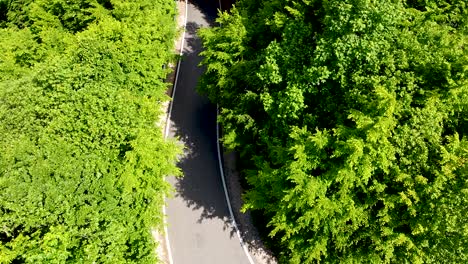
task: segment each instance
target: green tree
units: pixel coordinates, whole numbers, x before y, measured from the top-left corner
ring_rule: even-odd
[[[268,221],[270,235],[278,245],[281,262],[300,263],[460,263],[468,261],[468,127],[468,7],[465,1],[374,1],[362,0],[330,1],[312,0],[296,1],[290,0],[262,1],[242,0],[228,13],[222,13],[218,19],[219,26],[200,32],[205,47],[203,64],[208,67],[199,88],[221,107],[220,119],[225,129],[224,144],[240,152],[248,188],[245,197],[245,209],[260,210]]]
[[[163,177],[180,174],[174,163],[180,149],[175,143],[164,140],[160,127],[155,125],[162,113],[161,103],[170,99],[166,95],[167,84],[163,82],[169,70],[162,67],[175,58],[173,51],[174,40],[177,34],[174,2],[170,0],[158,1],[137,0],[133,1],[1,1],[0,14],[0,77],[0,263],[152,263],[156,262],[155,243],[151,235],[151,228],[161,228],[163,197],[170,189]]]

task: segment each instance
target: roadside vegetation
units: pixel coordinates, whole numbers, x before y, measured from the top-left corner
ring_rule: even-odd
[[[246,187],[244,209],[260,214],[270,237],[269,242],[278,254],[282,263],[468,263],[468,4],[465,0],[389,1],[345,0],[279,0],[273,1],[239,0],[235,8],[219,15],[217,27],[200,31],[205,49],[203,64],[208,68],[198,88],[221,107],[220,119],[224,128],[224,144],[240,154]]]
[[[163,66],[174,60],[173,44],[177,34],[174,0],[75,0],[0,0],[0,263],[152,263],[156,262],[155,243],[151,235],[151,228],[162,228],[162,196],[170,189],[163,176],[180,173],[174,164],[180,149],[172,142],[166,142],[157,123],[162,112],[161,104],[169,99],[166,95],[167,85],[164,81],[169,70]]]

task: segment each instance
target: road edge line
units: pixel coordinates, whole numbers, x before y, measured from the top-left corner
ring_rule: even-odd
[[[168,114],[166,120],[165,138],[167,138],[169,132],[170,126],[170,118],[172,111],[174,98],[176,93],[177,85],[179,75],[181,60],[182,55],[183,57],[185,41],[186,29],[188,11],[187,0],[185,0],[185,14],[183,28],[183,32],[181,46],[180,55],[179,53],[180,58],[178,60],[177,67],[174,84],[173,89],[171,96],[172,101],[170,101]]]
[[[229,212],[232,220],[232,224],[239,239],[241,245],[248,259],[250,264],[255,264],[248,250],[242,237],[233,213],[232,207],[230,201],[230,197],[227,188],[222,161],[220,148],[219,131],[219,123],[217,119],[216,121],[216,132],[218,161],[219,165],[220,174],[224,190],[226,202],[227,202]],[[217,118],[219,114],[219,107],[217,104]]]
[[[169,133],[170,125],[170,117],[172,113],[173,106],[173,102],[175,98],[176,91],[180,69],[181,61],[184,51],[185,40],[186,30],[188,11],[188,5],[187,0],[185,0],[185,13],[183,27],[182,41],[181,44],[180,51],[175,78],[169,106],[169,110],[167,114],[165,130],[164,134],[164,138],[167,139]],[[166,249],[168,256],[169,264],[174,264],[170,243],[169,235],[168,235],[166,207],[166,195],[164,195],[163,200],[163,207],[162,209],[164,222],[163,220],[164,228]]]
[[[222,182],[226,200],[231,219],[232,219],[232,223],[235,229],[235,231],[239,239],[242,248],[248,259],[250,264],[255,264],[245,244],[245,243],[242,238],[236,221],[233,212],[227,187],[224,173],[224,169],[221,156],[220,145],[221,143],[219,139],[219,124],[218,119],[217,119],[216,120],[216,131],[217,149],[218,159],[220,174]],[[216,110],[216,118],[217,118],[218,118],[219,112],[219,106],[217,103]],[[221,0],[219,0],[219,8],[222,13],[222,9]]]

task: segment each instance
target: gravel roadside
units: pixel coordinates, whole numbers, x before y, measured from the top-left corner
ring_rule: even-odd
[[[226,183],[230,197],[232,209],[242,237],[246,245],[256,264],[276,264],[278,263],[272,252],[265,247],[256,228],[253,224],[252,217],[249,211],[243,214],[240,210],[243,204],[242,198],[241,196],[244,191],[240,183],[240,175],[237,168],[237,156],[235,152],[230,152],[223,148],[223,158],[224,172]]]

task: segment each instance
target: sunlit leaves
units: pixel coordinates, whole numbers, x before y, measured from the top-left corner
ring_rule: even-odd
[[[162,113],[160,103],[168,99],[166,92],[167,84],[163,82],[169,70],[162,67],[173,60],[173,47],[176,34],[174,1],[149,1],[11,1],[8,12],[8,20],[0,30],[0,180],[0,263],[154,263],[156,259],[150,228],[161,228],[163,195],[170,189],[163,177],[170,174],[177,175],[179,170],[173,164],[180,149],[172,142],[164,141],[160,128],[155,125]]]
[[[360,0],[338,1],[257,1],[243,0],[231,15],[223,14],[223,22],[216,28],[202,32],[206,50],[203,64],[220,70],[207,72],[200,88],[222,107],[220,118],[224,125],[226,144],[240,151],[249,188],[245,196],[245,209],[261,210],[268,223],[282,261],[294,263],[415,263],[466,262],[468,257],[466,212],[468,204],[467,188],[468,78],[467,24],[468,10],[465,1],[374,1]],[[214,52],[223,53],[222,57],[211,56]],[[220,38],[235,35],[238,39]]]

